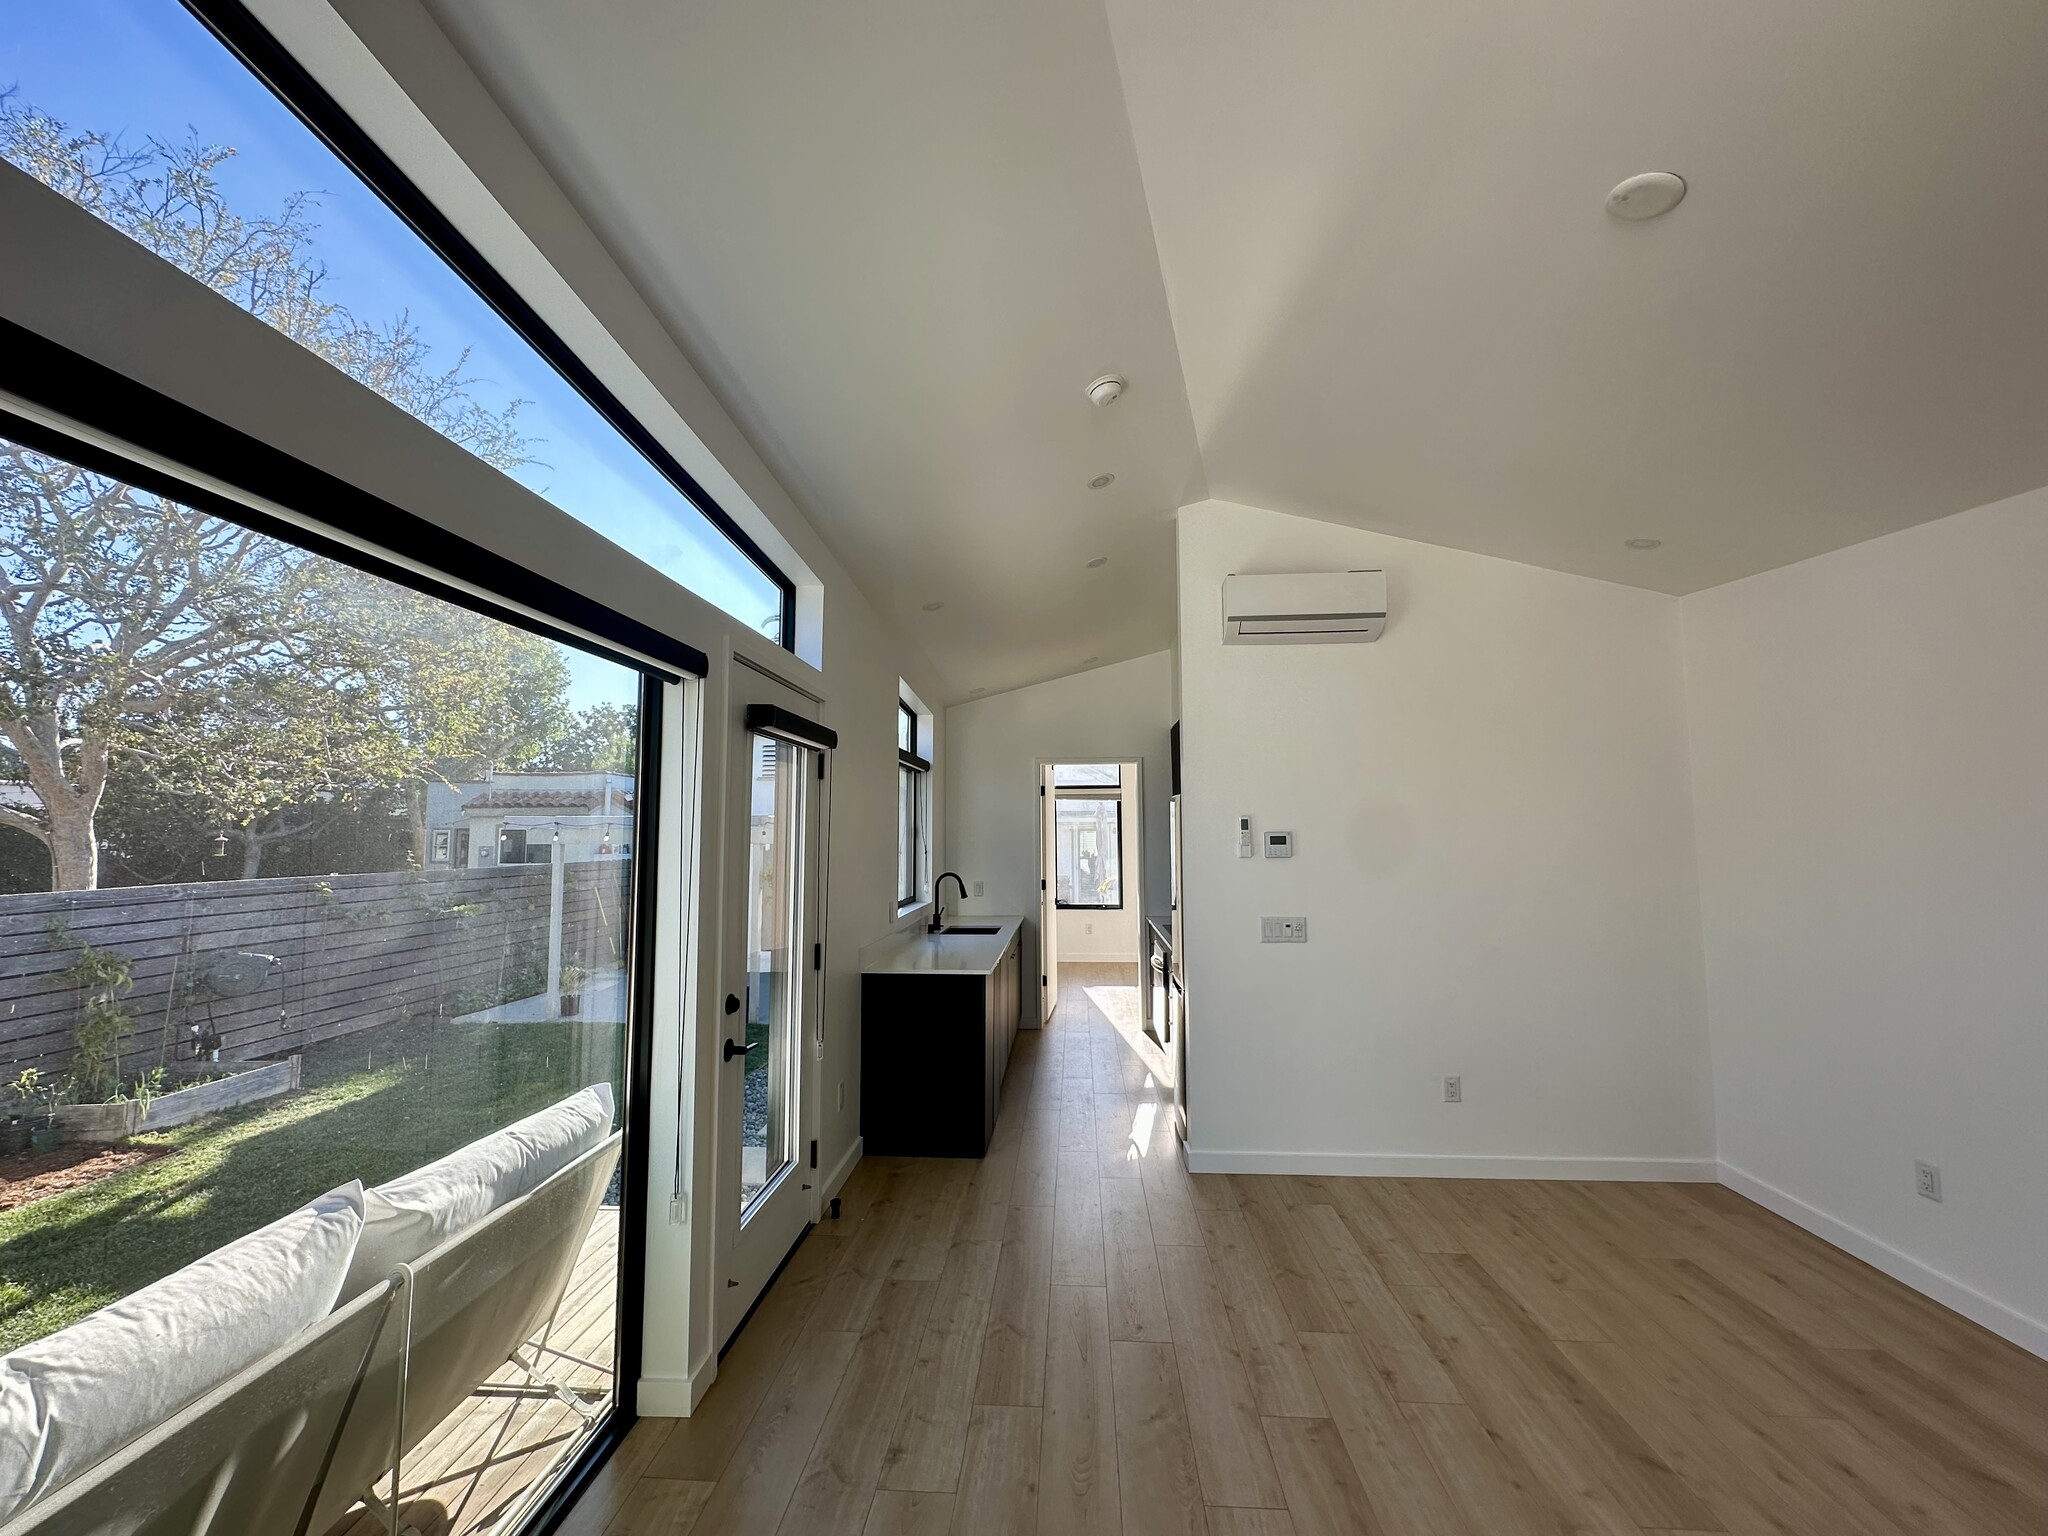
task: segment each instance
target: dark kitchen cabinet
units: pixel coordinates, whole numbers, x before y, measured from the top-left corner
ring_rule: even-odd
[[[1002,1084],[1022,1013],[1021,943],[1013,932],[1000,959],[986,974],[916,971],[867,973],[862,980],[861,1130],[866,1154],[882,1156],[982,1157],[986,1152],[1000,1107]]]

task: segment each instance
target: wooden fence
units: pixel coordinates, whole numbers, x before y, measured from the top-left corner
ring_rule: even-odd
[[[7,1081],[30,1065],[49,1075],[67,1067],[84,997],[68,975],[81,942],[121,954],[131,965],[135,985],[121,1002],[136,1024],[123,1060],[155,1062],[167,1028],[173,1060],[188,1049],[194,1025],[217,1030],[226,1057],[267,1056],[407,1017],[468,1011],[541,989],[546,959],[550,871],[546,866],[515,865],[488,869],[210,882],[0,897],[0,1072]],[[234,972],[256,984],[240,996],[223,995]]]
[[[631,917],[631,862],[621,858],[569,863],[564,866],[562,955],[582,966],[586,973],[623,968],[627,962],[627,935]]]

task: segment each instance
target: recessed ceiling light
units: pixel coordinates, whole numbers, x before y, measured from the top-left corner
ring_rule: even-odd
[[[1654,538],[1632,538],[1625,541],[1626,547],[1635,550],[1653,550],[1661,547],[1662,540]]]
[[[1108,563],[1108,557],[1098,556],[1087,561],[1086,565],[1088,569],[1098,569],[1104,566]]]
[[[928,613],[940,611],[944,606],[943,602],[934,601],[923,604],[923,611]]]
[[[1104,473],[1095,477],[1088,482],[1089,488],[1099,490],[1107,487],[1114,482],[1116,476],[1112,473]]]
[[[1615,218],[1627,221],[1643,221],[1658,217],[1671,211],[1685,198],[1687,183],[1675,173],[1659,171],[1631,176],[1614,187],[1606,197],[1606,211]]]

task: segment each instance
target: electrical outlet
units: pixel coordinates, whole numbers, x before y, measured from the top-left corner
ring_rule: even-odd
[[[1084,922],[1084,933],[1088,935],[1093,935],[1094,931],[1094,927],[1092,921]]]
[[[984,896],[984,882],[977,880],[972,884],[972,895],[976,898],[980,898]]]
[[[1916,1161],[1914,1165],[1916,1192],[1921,1196],[1939,1203],[1943,1198],[1940,1167],[1924,1161]]]
[[[1305,917],[1269,917],[1261,918],[1261,943],[1306,943],[1307,937]]]
[[[844,1111],[846,1104],[846,1085],[843,1079],[837,1083],[836,1106],[839,1111]]]
[[[1444,1102],[1453,1104],[1462,1103],[1462,1078],[1458,1075],[1446,1075],[1443,1080],[1443,1096]]]

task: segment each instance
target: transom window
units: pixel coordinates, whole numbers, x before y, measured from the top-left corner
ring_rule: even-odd
[[[793,645],[793,585],[389,163],[324,100],[297,105],[351,136],[351,156],[377,186],[376,191],[182,6],[159,0],[67,0],[64,4],[11,7],[0,44],[0,157],[78,204],[644,562],[785,646]],[[431,243],[385,199],[401,200],[413,219],[433,224]]]

